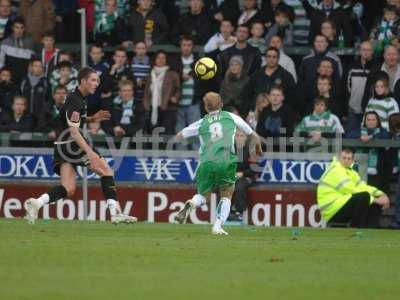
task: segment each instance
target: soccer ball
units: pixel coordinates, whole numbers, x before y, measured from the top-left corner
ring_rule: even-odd
[[[217,71],[217,66],[213,59],[212,59],[208,57],[203,57],[196,62],[194,70],[198,78],[202,80],[207,80],[211,79],[216,75]]]

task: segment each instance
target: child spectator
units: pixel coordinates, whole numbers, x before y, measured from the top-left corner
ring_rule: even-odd
[[[251,25],[251,37],[248,41],[249,44],[254,47],[259,49],[260,53],[264,54],[267,47],[267,44],[264,38],[264,27],[263,23],[259,22],[256,22]]]
[[[380,21],[379,21],[371,32],[370,37],[373,40],[375,40],[375,52],[378,56],[382,53],[386,46],[390,44],[391,40],[397,36],[400,32],[400,24],[398,16],[396,11],[396,7],[392,5],[386,5],[383,11],[383,15]]]
[[[329,43],[329,47],[338,47],[338,41],[337,37],[336,26],[334,22],[328,19],[329,20],[325,20],[321,25],[321,34],[327,37]],[[342,45],[341,45],[342,47],[344,46]]]
[[[33,127],[33,120],[32,115],[27,112],[27,99],[22,96],[15,96],[13,100],[12,111],[10,112],[5,111],[0,113],[0,132],[28,132],[32,131]]]
[[[104,46],[114,46],[121,43],[126,39],[125,28],[125,21],[123,17],[118,14],[117,9],[117,0],[105,0],[105,11],[99,14],[96,14],[96,18],[94,30],[94,40],[96,43],[100,43]]]
[[[36,123],[37,122],[43,109],[48,101],[47,97],[47,93],[48,89],[47,81],[44,75],[44,69],[42,63],[40,59],[36,58],[37,59],[33,59],[29,65],[28,73],[26,77],[22,80],[20,88],[21,93],[27,100],[27,112],[31,113]]]
[[[49,73],[54,70],[55,65],[57,64],[58,56],[60,50],[57,48],[55,48],[55,36],[54,34],[50,32],[45,32],[42,38],[42,43],[43,47],[41,51],[41,60],[43,65],[45,69],[45,76],[47,77]]]
[[[148,57],[147,52],[147,45],[142,41],[138,41],[135,45],[134,49],[135,55],[132,60],[131,67],[132,73],[135,80],[135,98],[140,101],[142,101],[144,96],[144,90],[146,83],[147,78],[150,73],[151,68],[149,55]]]
[[[25,33],[25,22],[21,17],[17,17],[12,24],[12,34],[7,38],[2,41],[0,48],[0,69],[4,66],[8,67],[12,70],[12,74],[14,81],[18,84],[20,83],[22,78],[26,75],[29,64],[31,58],[34,54],[33,47],[33,42],[30,36]]]
[[[137,101],[134,97],[134,86],[132,82],[128,80],[121,80],[119,84],[119,95],[113,101],[113,106],[111,110],[111,121],[105,122],[103,128],[106,133],[110,135],[119,137],[126,136],[132,136],[139,130],[144,128],[144,115],[142,103]]]
[[[383,129],[389,130],[389,124],[388,122],[390,115],[394,114],[399,112],[399,108],[397,103],[395,99],[390,96],[389,85],[388,81],[384,79],[380,79],[375,82],[374,88],[374,97],[370,99],[368,103],[365,112],[374,111],[379,115],[382,126]]]
[[[267,45],[269,45],[272,37],[277,35],[281,37],[285,46],[292,46],[293,44],[293,26],[289,18],[289,14],[287,10],[280,9],[275,12],[275,22],[269,29],[265,38],[266,40]]]
[[[327,105],[326,98],[322,97],[317,97],[314,102],[314,109],[312,114],[304,117],[294,131],[298,133],[302,136],[308,137],[315,141],[320,141],[322,137],[328,138],[335,137],[336,133],[343,134],[344,130],[338,117],[327,110]]]
[[[76,88],[78,85],[77,77],[74,71],[75,70],[73,67],[71,62],[67,61],[63,61],[58,64],[58,65],[56,70],[52,73],[53,77],[50,78],[51,91],[54,92],[55,88],[59,85],[62,85],[66,87],[68,93],[73,92]]]
[[[17,85],[13,82],[11,70],[5,67],[3,67],[0,71],[0,112],[3,111],[11,111],[12,107],[13,97],[18,93],[18,89]]]
[[[46,133],[51,140],[55,140],[58,134],[61,127],[59,115],[60,110],[64,103],[67,95],[67,91],[64,86],[59,85],[55,89],[52,96],[52,101],[45,106],[42,110],[36,129],[37,131]]]

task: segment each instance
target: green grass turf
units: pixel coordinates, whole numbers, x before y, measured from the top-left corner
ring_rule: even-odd
[[[159,224],[115,225],[97,222],[39,221],[34,227],[21,220],[10,220],[0,219],[0,300],[27,299],[56,300],[69,299],[241,299],[400,299],[400,232],[383,230],[315,229],[266,228],[246,227],[226,227],[231,234],[227,237],[211,236],[209,226]]]

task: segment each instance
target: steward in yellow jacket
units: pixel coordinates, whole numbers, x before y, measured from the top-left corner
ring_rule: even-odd
[[[372,218],[375,220],[380,217],[381,207],[388,208],[390,204],[388,197],[383,192],[361,180],[359,174],[352,168],[354,163],[354,153],[349,149],[343,149],[338,160],[335,156],[332,161],[320,179],[317,191],[317,201],[322,217],[325,221],[344,222],[351,222],[351,227],[368,227]]]

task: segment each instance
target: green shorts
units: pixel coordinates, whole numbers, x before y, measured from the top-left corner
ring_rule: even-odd
[[[237,163],[232,161],[220,162],[214,162],[210,161],[208,162],[200,163],[196,171],[196,181],[198,192],[199,194],[203,195],[216,189],[221,187],[234,185],[236,180]]]

